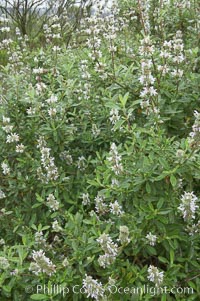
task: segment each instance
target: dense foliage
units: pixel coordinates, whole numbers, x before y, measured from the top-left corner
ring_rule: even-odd
[[[15,28],[8,18],[1,17],[0,78],[0,136],[1,140],[0,151],[0,218],[1,226],[0,249],[0,300],[24,301],[33,300],[126,300],[151,300],[172,301],[199,300],[200,296],[200,228],[199,189],[200,169],[200,112],[199,91],[200,75],[198,1],[174,0],[168,1],[138,0],[132,1],[121,1],[106,10],[99,3],[94,14],[90,16],[86,13],[70,40],[66,41],[65,30],[61,30],[61,17],[55,16],[49,19],[35,42]]]

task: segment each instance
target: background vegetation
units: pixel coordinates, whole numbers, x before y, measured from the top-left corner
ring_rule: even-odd
[[[0,158],[1,162],[0,179],[0,219],[1,223],[0,252],[0,299],[17,301],[38,300],[152,300],[171,301],[200,300],[199,200],[200,159],[199,152],[200,141],[199,74],[199,1],[172,0],[168,1],[141,0],[129,1],[124,0],[109,6],[95,2],[95,13],[90,3],[82,1],[78,7],[73,1],[49,3],[45,10],[40,11],[41,1],[14,1],[8,6],[3,5],[0,26],[1,37],[0,52]],[[145,286],[157,289],[157,294],[147,291],[139,294],[115,292],[115,288],[141,288]],[[65,297],[58,290],[50,291],[54,285],[70,288]],[[73,293],[72,289],[76,284],[78,290],[83,286],[81,293]],[[38,285],[49,289],[37,291]],[[167,287],[166,293],[161,292],[162,287]]]

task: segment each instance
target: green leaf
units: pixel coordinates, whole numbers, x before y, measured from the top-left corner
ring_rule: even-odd
[[[164,257],[160,256],[158,258],[160,262],[167,263],[168,265],[169,261]]]
[[[37,203],[35,204],[31,207],[32,209],[37,208],[43,205],[41,204],[43,203]]]
[[[120,93],[119,98],[119,99],[121,103],[123,108],[125,108],[126,104],[127,101],[129,96],[129,92],[127,92],[123,97]]]
[[[118,120],[115,124],[113,128],[115,132],[117,129],[121,129],[120,128],[123,124],[125,121],[125,120],[120,119],[122,120]]]
[[[146,246],[146,248],[147,252],[151,255],[156,255],[157,253],[155,248],[151,246]]]
[[[170,182],[173,187],[176,187],[177,183],[177,180],[175,176],[174,175],[170,175]]]
[[[36,195],[36,199],[38,202],[43,203],[44,201],[44,200],[37,192]]]
[[[150,182],[146,182],[146,190],[149,195],[151,192],[151,187],[149,183]]]
[[[170,264],[173,265],[174,261],[174,255],[175,257],[174,250],[172,249],[170,249]]]
[[[163,294],[161,300],[162,301],[167,301],[167,295],[165,294]]]
[[[34,294],[29,297],[33,300],[47,300],[50,298],[43,294]]]
[[[160,199],[157,204],[157,208],[160,209],[161,209],[164,203],[165,199],[164,198],[160,198]]]

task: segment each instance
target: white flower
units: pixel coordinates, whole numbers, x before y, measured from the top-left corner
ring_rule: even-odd
[[[111,181],[111,187],[119,186],[119,181],[117,179],[113,178]]]
[[[142,91],[141,90],[140,95],[143,99],[144,98],[149,95],[152,96],[158,95],[157,94],[156,88],[155,90],[153,86],[149,86],[151,87],[144,87]]]
[[[35,243],[39,245],[44,245],[45,247],[46,243],[46,240],[44,236],[42,231],[38,232],[36,232],[35,235]]]
[[[46,100],[47,103],[50,104],[56,103],[58,101],[58,97],[55,95],[51,95],[51,97],[47,99]]]
[[[116,284],[116,280],[109,276],[108,280],[108,284],[111,286],[112,286]]]
[[[113,125],[117,123],[116,122],[120,119],[120,117],[118,109],[114,108],[115,109],[111,109],[110,113],[110,117],[109,118],[111,122]]]
[[[94,137],[97,137],[100,133],[100,129],[95,125],[97,124],[92,124],[92,133]]]
[[[192,132],[188,135],[191,137],[194,139],[194,138],[198,138],[199,137],[200,139],[200,114],[199,112],[195,110],[194,112],[195,120],[195,121],[192,127]]]
[[[52,52],[58,52],[62,49],[58,46],[53,46],[52,50],[54,51]]]
[[[22,144],[18,144],[16,147],[16,152],[19,153],[23,153],[24,151],[25,146]]]
[[[111,168],[114,172],[117,176],[118,175],[123,172],[123,167],[121,163],[121,157],[118,153],[117,147],[116,147],[115,143],[113,143],[111,144],[110,153],[109,151],[110,156],[106,159],[111,163]]]
[[[5,244],[5,240],[4,239],[0,239],[0,245],[4,245]]]
[[[150,231],[146,236],[147,240],[148,240],[150,245],[153,246],[156,244],[157,236],[152,234]]]
[[[110,212],[115,215],[119,216],[123,214],[124,213],[122,209],[122,208],[121,204],[120,206],[117,200],[115,202],[110,204],[109,206],[110,208]]]
[[[129,235],[129,230],[127,226],[120,226],[120,231],[119,240],[121,243],[121,244],[125,245],[123,244],[128,244],[130,242]]]
[[[57,112],[56,108],[49,108],[48,111],[48,113],[50,117],[54,117],[55,116]]]
[[[10,274],[12,276],[14,276],[18,275],[19,271],[18,269],[15,269],[11,271]]]
[[[116,52],[117,51],[117,47],[113,45],[110,45],[108,49],[110,53],[111,52]]]
[[[172,41],[164,41],[163,46],[170,49],[172,48]]]
[[[0,189],[0,199],[2,199],[6,197],[3,191]]]
[[[89,195],[88,193],[83,193],[82,196],[83,201],[82,202],[83,205],[87,205],[90,204],[90,200]]]
[[[185,153],[182,149],[178,149],[176,153],[176,157],[181,158],[183,158],[185,154]]]
[[[157,93],[156,88],[155,90],[153,86],[150,86],[149,88],[149,92],[150,96],[154,96],[158,94]]]
[[[19,135],[15,133],[11,133],[11,134],[7,136],[6,144],[7,143],[18,142],[19,140]]]
[[[10,32],[10,27],[2,27],[1,29],[0,27],[0,31],[5,32]]]
[[[65,160],[66,164],[71,165],[73,163],[73,159],[69,152],[70,151],[64,151],[60,153],[60,156],[61,160]]]
[[[162,50],[160,53],[160,57],[163,58],[171,58],[172,54],[171,56],[171,53],[166,50]]]
[[[49,196],[47,198],[47,203],[46,203],[48,207],[50,207],[51,210],[55,211],[59,209],[59,203],[55,198],[53,194],[49,194]]]
[[[184,60],[185,59],[183,55],[181,54],[182,55],[178,55],[173,58],[173,61],[178,64],[182,63]]]
[[[10,169],[8,164],[4,162],[3,161],[1,165],[3,172],[3,174],[6,175],[10,173]]]
[[[10,118],[8,117],[3,116],[3,124],[9,124],[10,122]]]
[[[62,262],[62,265],[65,267],[69,266],[69,262],[67,257],[66,256]]]
[[[189,221],[193,219],[195,219],[195,213],[197,208],[199,208],[199,206],[195,204],[198,199],[194,194],[193,192],[184,192],[184,196],[183,194],[181,198],[181,203],[179,207],[178,208],[181,212],[185,221]]]
[[[192,236],[198,233],[200,233],[200,219],[198,222],[193,224],[187,225],[186,230],[190,233],[188,234]]]
[[[31,107],[27,109],[27,114],[30,115],[34,115],[36,113],[36,109]]]
[[[176,70],[174,69],[171,73],[172,76],[175,77],[181,78],[183,75],[183,70],[180,69]]]
[[[163,272],[159,272],[158,268],[152,265],[150,265],[148,269],[148,274],[147,278],[152,282],[155,283],[156,288],[157,287],[161,285],[163,281],[164,276],[164,272],[162,271]]]
[[[33,74],[43,74],[44,73],[44,69],[41,67],[37,67],[39,68],[34,68],[33,70]]]
[[[51,157],[50,155],[50,151],[51,149],[46,147],[46,142],[43,137],[40,137],[39,141],[38,139],[38,144],[37,148],[40,148],[41,156],[41,161],[42,167],[39,167],[37,171],[38,173],[39,178],[44,182],[47,183],[51,180],[56,180],[58,177],[58,169],[55,165],[54,161],[54,157]],[[42,168],[43,166],[43,170]],[[44,173],[43,171],[44,169]]]
[[[84,156],[82,156],[78,158],[78,164],[77,162],[78,168],[78,169],[83,170],[85,170],[86,166],[86,160]]]
[[[170,70],[168,66],[165,64],[163,65],[158,65],[157,67],[158,71],[159,71],[163,74],[161,75],[165,75],[170,72],[168,71]]]
[[[94,201],[95,199],[95,209],[97,213],[103,215],[101,214],[105,214],[108,210],[108,207],[106,203],[103,201],[105,200],[104,196],[102,196],[98,194],[95,198]]]
[[[0,257],[0,269],[8,270],[6,269],[8,269],[10,265],[7,259],[8,258],[2,257]]]
[[[1,128],[7,133],[13,132],[12,131],[14,126],[10,125],[6,125]]]
[[[57,220],[55,220],[52,224],[52,228],[55,232],[59,232],[62,231],[62,227],[59,225]]]
[[[96,300],[100,300],[104,295],[104,290],[101,282],[99,282],[91,277],[92,276],[87,276],[87,274],[86,274],[84,279],[83,280],[83,288],[84,288],[88,298],[90,297],[95,299]]]
[[[46,84],[42,82],[38,82],[38,84],[37,82],[35,88],[36,86],[36,94],[39,95],[46,89],[47,89],[47,88]]]
[[[100,245],[103,251],[104,251],[104,255],[100,255],[98,261],[101,267],[102,266],[104,268],[109,265],[113,263],[115,260],[118,253],[118,248],[117,244],[114,244],[114,243],[108,234],[103,233],[97,240],[97,241]]]
[[[56,266],[52,263],[48,257],[46,257],[44,251],[41,250],[37,251],[33,251],[32,256],[35,262],[32,262],[30,265],[29,271],[30,269],[34,274],[38,275],[40,273],[45,273],[50,276],[54,273],[56,272]]]

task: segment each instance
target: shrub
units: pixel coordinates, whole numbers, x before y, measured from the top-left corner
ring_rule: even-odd
[[[196,3],[189,1],[159,1],[159,7],[156,1],[120,1],[119,6],[113,6],[107,14],[100,5],[94,15],[84,18],[79,26],[79,30],[74,32],[68,48],[60,35],[59,17],[45,25],[43,35],[46,40],[44,47],[29,47],[29,40],[18,35],[17,41],[5,40],[2,44],[2,51],[8,59],[7,63],[1,62],[1,83],[0,132],[1,176],[0,193],[1,205],[0,270],[1,300],[93,300],[199,300],[199,237],[200,225],[199,220],[200,112],[199,103],[198,44],[197,37],[199,28]]]

